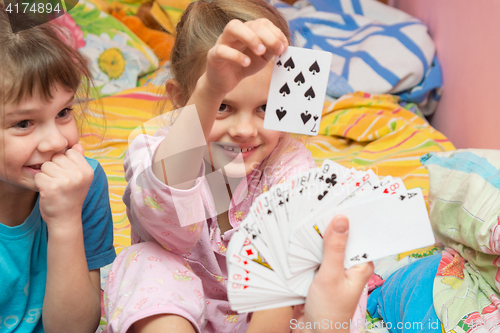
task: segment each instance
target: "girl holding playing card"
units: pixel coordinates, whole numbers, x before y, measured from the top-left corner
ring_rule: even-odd
[[[272,59],[286,49],[291,38],[286,22],[274,8],[261,0],[207,0],[191,3],[177,26],[176,42],[172,52],[171,67],[172,77],[166,84],[169,99],[175,108],[183,108],[172,126],[162,130],[154,136],[140,135],[131,144],[124,163],[128,185],[123,198],[132,227],[132,246],[122,251],[110,271],[106,287],[105,306],[109,332],[289,332],[293,311],[291,307],[269,310],[248,315],[232,312],[227,297],[227,274],[225,252],[232,235],[245,217],[254,199],[275,184],[285,181],[294,174],[316,166],[309,151],[288,134],[264,129],[263,124],[272,70]],[[365,307],[356,305],[372,269],[370,265],[343,271],[342,245],[332,244],[330,265],[314,280],[305,307],[296,308],[296,317],[303,321],[321,318],[348,321],[355,312]],[[208,170],[225,169],[224,179],[240,177],[242,182],[229,192],[230,202],[222,212],[216,205],[220,198],[209,181],[210,174],[205,175],[204,148],[207,144],[210,154]],[[336,240],[346,240],[346,220]],[[331,271],[343,272],[332,278]],[[357,315],[364,317],[364,311]]]

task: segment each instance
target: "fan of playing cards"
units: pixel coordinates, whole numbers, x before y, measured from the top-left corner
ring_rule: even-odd
[[[357,264],[375,260],[387,256],[431,245],[435,243],[423,196],[420,188],[406,190],[401,179],[386,177],[380,180],[371,169],[366,172],[346,168],[326,159],[322,166],[297,175],[285,183],[276,185],[256,199],[238,231],[232,237],[227,250],[228,282],[228,296],[232,309],[242,313],[304,303],[309,287],[322,260],[322,234],[334,216],[340,214],[347,216],[350,222],[348,243],[346,248],[345,267],[349,268]]]

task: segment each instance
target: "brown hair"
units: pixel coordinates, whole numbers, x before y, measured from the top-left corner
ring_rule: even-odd
[[[17,104],[24,98],[31,97],[36,93],[41,95],[42,100],[48,101],[52,99],[55,85],[60,84],[69,91],[73,91],[81,107],[75,115],[81,131],[82,121],[85,115],[89,91],[92,83],[91,75],[82,56],[67,43],[69,37],[67,33],[50,23],[39,24],[34,18],[27,14],[19,13],[7,15],[4,5],[0,3],[0,104],[12,103]]]
[[[170,76],[178,82],[181,93],[181,105],[185,105],[193,91],[197,81],[205,69],[207,53],[214,45],[227,24],[234,18],[244,22],[261,18],[267,18],[285,34],[290,44],[292,40],[290,31],[287,22],[277,9],[262,0],[199,0],[190,4],[187,8],[176,27],[176,36],[175,43],[171,52],[171,59]],[[294,138],[288,133],[284,133],[280,138],[278,145],[268,160],[259,168],[263,168],[276,160],[286,149]]]
[[[227,24],[234,18],[244,22],[261,18],[266,18],[276,25],[285,35],[291,41],[290,31],[286,21],[276,9],[262,0],[200,0],[190,4],[184,13],[176,28],[176,38],[171,54],[171,76],[179,82],[184,104],[192,93],[197,81],[205,66],[207,53],[214,45]]]

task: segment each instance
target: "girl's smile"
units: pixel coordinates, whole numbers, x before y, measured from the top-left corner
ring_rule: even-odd
[[[230,157],[235,158],[241,153],[243,158],[244,159],[248,159],[251,154],[261,145],[254,146],[242,145],[220,144],[216,144],[223,149],[225,154]]]
[[[35,93],[33,97],[24,98],[19,104],[5,103],[4,115],[0,121],[0,145],[3,149],[0,155],[0,189],[4,190],[11,185],[33,191],[37,191],[34,181],[34,176],[41,171],[43,163],[51,161],[54,155],[59,153],[63,154],[70,148],[78,142],[78,131],[72,109],[74,97],[74,93],[65,89],[61,85],[56,85],[53,90],[53,99],[49,101],[43,100],[40,95]]]

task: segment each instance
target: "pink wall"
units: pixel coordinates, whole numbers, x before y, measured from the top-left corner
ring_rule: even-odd
[[[436,44],[438,57],[442,65],[444,78],[443,95],[431,122],[433,126],[444,134],[459,148],[491,148],[500,149],[500,139],[498,135],[500,128],[500,0],[391,0],[394,6],[419,18],[429,27],[429,31]]]

